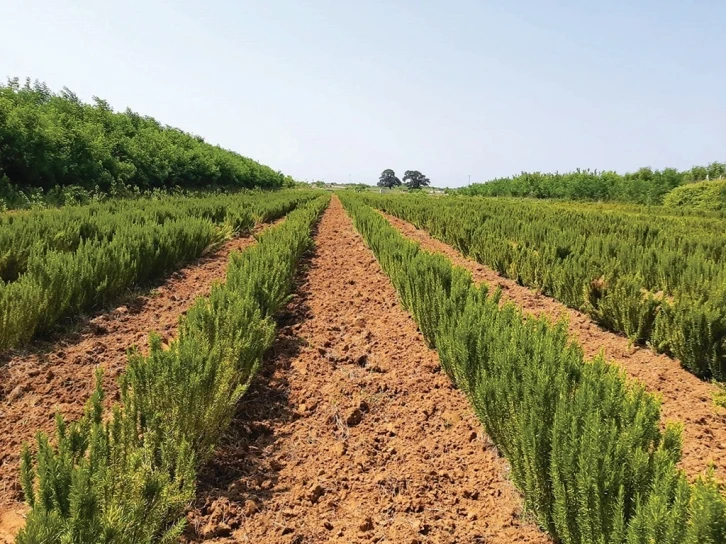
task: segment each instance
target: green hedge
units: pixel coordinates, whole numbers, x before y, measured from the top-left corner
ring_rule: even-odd
[[[255,246],[231,256],[225,284],[216,284],[208,298],[199,298],[181,321],[179,337],[165,350],[158,336],[151,335],[150,354],[145,357],[135,351],[130,354],[128,369],[121,381],[121,404],[113,408],[113,414],[104,414],[100,382],[82,420],[68,425],[57,415],[55,445],[50,445],[47,436],[39,435],[37,456],[24,449],[22,464],[23,489],[32,508],[25,527],[17,537],[17,544],[68,543],[140,544],[154,542],[175,542],[183,528],[183,513],[194,497],[196,468],[207,459],[234,414],[234,406],[246,390],[274,336],[275,326],[271,316],[287,301],[298,260],[311,243],[310,230],[329,200],[323,195],[290,213],[285,222],[263,233]]]
[[[584,311],[605,327],[625,334],[635,342],[651,344],[657,350],[676,356],[689,371],[703,378],[726,380],[726,220],[674,214],[664,208],[543,202],[530,200],[462,198],[436,199],[406,196],[365,195],[366,202],[412,223],[501,274],[553,297],[569,306]]]
[[[527,318],[512,304],[499,305],[499,292],[490,293],[487,286],[476,287],[467,271],[453,266],[445,257],[425,252],[397,231],[359,197],[348,193],[340,195],[356,226],[391,279],[405,307],[413,314],[429,344],[437,349],[443,368],[468,396],[487,433],[510,462],[512,480],[523,493],[526,507],[556,540],[563,543],[642,544],[717,543],[726,542],[726,503],[717,484],[709,477],[690,485],[676,466],[680,458],[680,430],[672,425],[661,432],[659,402],[636,383],[627,381],[617,367],[606,364],[601,357],[586,362],[579,346],[569,342],[565,323],[551,324],[544,319]]]

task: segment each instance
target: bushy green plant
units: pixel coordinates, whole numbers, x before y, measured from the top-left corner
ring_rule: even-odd
[[[663,202],[664,206],[674,208],[693,208],[705,210],[721,211],[726,210],[726,180],[715,180],[713,181],[705,181],[683,185],[674,189],[665,196]]]
[[[722,179],[726,172],[726,164],[715,162],[705,167],[695,166],[689,170],[679,171],[673,168],[654,170],[648,167],[641,168],[634,172],[619,174],[613,171],[581,170],[565,173],[524,172],[511,177],[495,179],[484,183],[476,183],[458,190],[457,193],[472,196],[494,196],[527,197],[550,199],[614,201],[644,204],[660,204],[669,192],[686,183],[708,179]]]

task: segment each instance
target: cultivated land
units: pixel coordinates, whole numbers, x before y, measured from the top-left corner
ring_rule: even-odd
[[[220,449],[203,474],[196,509],[190,516],[191,526],[197,529],[189,541],[233,541],[283,543],[292,542],[546,542],[550,539],[521,517],[521,502],[511,483],[506,480],[507,466],[476,422],[463,396],[440,370],[435,352],[427,347],[414,322],[399,305],[393,288],[335,197],[321,219],[315,238],[315,248],[298,283],[297,295],[281,317],[283,325],[267,366],[240,406],[234,437]]]
[[[171,540],[186,542],[354,543],[359,542],[553,542],[586,542],[603,538],[605,542],[723,542],[726,537],[726,511],[717,482],[698,480],[712,463],[718,481],[726,476],[726,410],[713,404],[717,387],[691,374],[672,358],[633,344],[625,337],[601,328],[587,315],[502,276],[403,220],[368,208],[359,196],[345,193],[325,207],[312,197],[297,203],[291,234],[284,234],[285,219],[255,228],[262,241],[243,233],[216,251],[161,279],[153,289],[115,301],[114,308],[78,320],[73,330],[35,339],[22,350],[6,353],[0,372],[0,542],[10,542],[26,516],[19,467],[20,446],[40,430],[52,433],[56,410],[75,422],[93,391],[93,368],[104,368],[105,407],[120,403],[117,379],[127,366],[126,349],[137,344],[147,355],[146,338],[152,329],[162,336],[159,350],[182,364],[195,359],[174,341],[183,329],[214,357],[242,344],[225,340],[224,316],[234,315],[237,295],[251,305],[249,327],[275,322],[278,329],[257,373],[256,335],[244,341],[247,348],[228,360],[242,379],[221,376],[241,385],[243,396],[227,395],[217,418],[225,420],[207,448],[197,447],[198,428],[182,429],[173,442],[191,443],[194,485],[163,483],[181,498],[161,513],[157,526],[166,528],[182,517],[188,522]],[[135,441],[155,429],[143,422],[159,414],[174,428],[179,411],[155,400],[127,448],[147,448]],[[589,361],[601,353],[662,400],[660,414],[653,399],[610,370]],[[470,271],[472,281],[502,288],[500,308],[449,263]],[[184,317],[197,298],[211,295],[208,320]],[[526,406],[534,398],[553,403],[540,428]],[[496,368],[520,371],[506,393],[496,390]],[[563,334],[530,318],[531,314],[569,321]],[[683,422],[683,457],[670,430],[664,431],[666,421]],[[211,284],[226,279],[230,293],[216,300]],[[257,245],[259,252],[243,263],[230,255]],[[442,259],[422,252],[393,234],[400,233]],[[140,542],[159,541],[160,529],[152,527]],[[479,368],[469,368],[472,353],[483,353]],[[514,346],[532,351],[509,353],[498,362],[499,353]],[[586,360],[567,344],[567,336],[582,348]],[[496,341],[486,338],[487,328],[503,332]],[[193,327],[217,327],[215,334],[194,332]],[[196,378],[179,386],[190,391],[201,381]],[[49,522],[40,516],[30,519],[38,528]],[[522,310],[523,317],[504,304],[507,300]],[[466,306],[468,310],[451,318],[451,310]],[[163,463],[150,473],[169,471]],[[259,277],[252,285],[238,278]],[[280,287],[272,302],[265,295]],[[63,511],[55,502],[47,511]]]
[[[38,342],[26,350],[8,355],[0,367],[0,398],[4,398],[3,417],[0,422],[0,508],[19,501],[21,496],[18,479],[19,454],[23,442],[31,441],[39,430],[51,432],[54,426],[54,411],[59,410],[74,421],[82,415],[84,406],[94,389],[93,368],[104,369],[104,388],[108,394],[107,404],[117,397],[117,379],[126,367],[128,347],[136,345],[145,351],[148,332],[153,330],[161,334],[167,342],[177,334],[178,321],[197,297],[208,295],[213,281],[223,281],[230,252],[244,250],[255,242],[253,236],[242,236],[225,243],[222,248],[175,272],[158,285],[125,300],[114,309],[101,312],[79,321],[72,332],[62,334],[54,341]]]
[[[699,379],[670,358],[646,348],[635,345],[623,336],[606,330],[594,323],[590,317],[538,292],[523,286],[462,255],[450,246],[433,238],[426,232],[394,216],[383,214],[389,222],[407,236],[421,244],[424,249],[444,255],[456,265],[471,271],[475,281],[502,288],[502,301],[512,301],[528,313],[546,316],[552,319],[566,318],[570,335],[581,346],[588,357],[595,357],[602,352],[609,361],[623,368],[627,374],[645,385],[648,390],[659,395],[662,400],[663,421],[675,421],[685,423],[682,467],[693,478],[705,472],[710,466],[714,467],[721,478],[726,478],[726,407],[715,405],[713,398],[720,390],[717,386]]]

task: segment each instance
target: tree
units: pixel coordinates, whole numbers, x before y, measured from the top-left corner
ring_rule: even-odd
[[[430,182],[429,178],[428,178],[419,171],[412,171],[408,170],[410,171],[406,171],[403,177],[403,181],[409,189],[418,189],[427,186],[429,186]]]
[[[401,180],[397,177],[392,169],[385,169],[382,173],[379,179],[378,186],[381,187],[392,188],[398,186],[402,184]]]

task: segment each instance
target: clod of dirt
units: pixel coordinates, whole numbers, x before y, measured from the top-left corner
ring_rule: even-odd
[[[359,530],[362,532],[366,532],[371,531],[374,529],[374,525],[373,521],[371,517],[366,517],[364,521],[359,525]]]
[[[307,498],[312,504],[316,504],[319,500],[325,493],[325,489],[319,484],[314,484],[310,489],[307,494]]]
[[[25,388],[23,384],[17,386],[7,395],[6,400],[9,402],[14,402],[20,398],[25,393]]]
[[[342,456],[346,453],[347,449],[345,442],[337,442],[332,448],[332,453],[338,457]]]
[[[243,509],[245,516],[249,517],[250,516],[254,515],[259,509],[256,503],[252,500],[247,500],[245,501]]]
[[[461,422],[461,417],[458,413],[446,410],[448,411],[443,412],[441,416],[445,424],[453,426]]]

